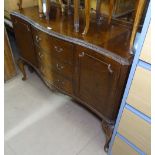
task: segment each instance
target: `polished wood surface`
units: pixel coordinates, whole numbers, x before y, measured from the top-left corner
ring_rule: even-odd
[[[24,76],[24,80],[26,77],[24,67],[25,64],[32,66],[49,88],[55,87],[61,92],[69,95],[90,109],[100,117],[103,121],[102,125],[106,135],[106,141],[105,150],[107,150],[112,133],[114,124],[117,116],[127,78],[132,60],[132,55],[128,52],[129,38],[130,30],[126,27],[115,24],[108,25],[108,22],[98,27],[95,22],[93,27],[99,29],[90,29],[86,36],[84,36],[80,33],[76,33],[74,30],[74,18],[71,16],[65,16],[60,14],[60,8],[55,8],[55,14],[50,15],[49,20],[38,18],[38,8],[36,7],[31,8],[23,9],[20,13],[12,15],[12,19],[17,43],[21,53],[21,57],[19,61],[19,66]],[[97,46],[93,50],[91,49],[89,43]],[[21,17],[17,17],[18,15],[22,15],[26,16],[25,20]],[[42,29],[37,26],[42,26],[46,29]],[[65,39],[70,36],[70,41]],[[84,45],[78,43],[84,41]],[[47,33],[52,31],[53,35]],[[48,30],[49,26],[52,30]],[[76,41],[71,41],[76,38]],[[30,22],[27,18],[32,20]]]
[[[15,76],[16,74],[16,69],[14,59],[12,52],[12,51],[8,37],[6,30],[4,30],[4,79],[5,81],[9,80]]]
[[[84,48],[78,46],[77,51],[78,51],[77,56],[78,57],[77,64],[78,67],[77,72],[77,78],[78,76],[77,83],[77,89],[78,87],[76,94],[79,98],[89,104],[96,109],[106,117],[112,120],[116,117],[113,110],[111,108],[115,103],[114,97],[115,98],[116,98],[116,94],[115,90],[119,79],[120,69],[121,66],[117,63],[113,61],[112,60],[100,55],[95,55],[97,54],[93,52],[95,51],[88,50]],[[107,103],[108,104],[103,104],[103,103]],[[91,89],[94,88],[96,89]]]
[[[132,56],[130,53],[129,46],[131,30],[129,27],[115,23],[111,23],[109,26],[106,21],[100,25],[98,25],[94,22],[90,23],[90,27],[88,32],[87,35],[82,35],[85,26],[84,22],[83,25],[81,22],[81,25],[79,29],[79,33],[74,32],[74,17],[72,16],[67,16],[59,14],[60,8],[53,8],[53,13],[48,21],[47,20],[43,18],[39,18],[38,11],[38,7],[33,7],[31,8],[27,8],[20,11],[21,14],[28,17],[30,19],[42,26],[46,28],[48,27],[52,28],[51,32],[52,31],[56,32],[62,35],[67,36],[78,39],[83,41],[87,44],[88,43],[90,43],[111,52],[116,54],[126,60],[130,62],[132,62],[129,60],[132,60]]]
[[[27,60],[35,66],[37,67],[37,63],[36,54],[34,48],[33,39],[31,33],[31,28],[30,24],[26,23],[28,22],[22,21],[22,20],[18,18],[13,18],[12,16],[12,20],[14,24],[14,30],[17,43],[18,47],[20,48],[21,56]]]

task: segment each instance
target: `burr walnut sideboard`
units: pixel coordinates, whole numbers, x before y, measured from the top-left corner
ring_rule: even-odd
[[[21,57],[18,62],[19,67],[23,74],[23,80],[26,80],[27,76],[24,68],[25,64],[34,69],[49,88],[53,89],[53,87],[61,92],[70,96],[84,105],[96,114],[103,120],[102,125],[106,135],[106,140],[105,149],[107,149],[109,140],[110,140],[114,125],[118,112],[122,96],[133,57],[129,51],[129,46],[131,31],[127,25],[122,25],[112,22],[109,26],[106,21],[101,25],[98,25],[93,21],[87,34],[83,37],[82,33],[84,26],[84,22],[81,26],[79,33],[74,32],[74,18],[70,15],[62,15],[59,7],[54,9],[49,20],[43,18],[39,18],[38,7],[32,7],[10,13],[12,20],[17,44],[20,50]]]

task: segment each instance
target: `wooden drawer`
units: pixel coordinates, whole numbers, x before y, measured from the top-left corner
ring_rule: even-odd
[[[118,132],[126,138],[131,142],[134,144],[144,152],[148,154],[146,155],[150,155],[151,145],[151,125],[133,113],[125,109],[122,115],[122,117],[119,125]]]
[[[141,67],[137,67],[134,78],[132,82],[132,86],[131,86],[129,94],[127,99],[127,103],[131,105],[140,111],[149,116],[151,116],[151,72]]]
[[[52,74],[55,76],[53,76],[54,78],[53,82],[54,86],[63,91],[71,95],[73,91],[72,84],[72,82],[66,79],[62,76],[56,73]]]
[[[47,34],[37,29],[33,28],[33,39],[36,45],[40,47],[46,51],[50,52],[53,51],[53,38]]]
[[[37,54],[39,65],[41,65],[45,67],[45,68],[49,68],[47,69],[51,71],[52,70],[53,70],[64,76],[69,79],[72,80],[73,72],[73,66],[69,64],[66,64],[60,61],[54,57],[49,53],[47,53],[40,48],[36,46]]]
[[[115,139],[112,149],[112,155],[139,155],[139,153],[138,153],[131,147],[118,137],[116,135]]]
[[[52,54],[52,56],[56,57],[56,58],[65,63],[67,63],[72,64],[73,62],[73,44],[70,43],[54,37],[50,36],[47,34],[40,31],[36,29],[33,29],[33,38],[36,45],[40,47],[45,51],[48,53]]]
[[[145,39],[145,41],[141,52],[140,59],[149,63],[151,63],[151,28],[150,25]]]
[[[56,59],[54,59],[52,63],[52,70],[53,70],[64,76],[69,79],[72,80],[73,74],[73,66],[69,64],[65,64],[61,62]]]
[[[68,80],[59,74],[51,70],[51,68],[47,68],[47,66],[40,66],[40,71],[44,78],[47,82],[53,85],[59,89],[60,89],[65,92],[69,94],[72,94],[73,90],[72,89],[72,82]]]
[[[70,43],[63,41],[59,39],[54,38],[56,39],[52,40],[54,41],[54,53],[53,53],[56,58],[65,63],[73,64],[73,45]]]

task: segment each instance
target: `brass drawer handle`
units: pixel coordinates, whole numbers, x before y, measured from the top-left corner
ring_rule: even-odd
[[[56,64],[57,71],[58,70],[60,71],[64,69],[64,66],[59,64]]]
[[[79,57],[84,57],[85,53],[83,52],[81,53],[79,53]]]
[[[112,75],[113,71],[111,68],[111,64],[109,64],[108,67],[109,72],[110,72]]]
[[[28,25],[27,26],[27,31],[30,31],[30,29]]]
[[[36,37],[36,42],[42,41],[41,40],[41,39],[37,34],[36,36],[35,39]]]
[[[55,50],[59,53],[63,51],[63,48],[60,48],[56,46],[54,46]]]

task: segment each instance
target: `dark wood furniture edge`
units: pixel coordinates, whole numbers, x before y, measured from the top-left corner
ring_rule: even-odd
[[[43,32],[47,33],[49,35],[56,37],[65,41],[66,41],[82,46],[87,48],[93,50],[98,53],[104,55],[109,58],[110,58],[123,65],[130,65],[132,62],[130,58],[128,59],[123,58],[120,56],[114,53],[112,53],[112,52],[100,47],[84,41],[79,39],[64,35],[51,30],[49,30],[46,28],[40,25],[29,18],[25,16],[18,12],[15,11],[10,14],[13,15],[22,19],[26,21],[36,28]]]

